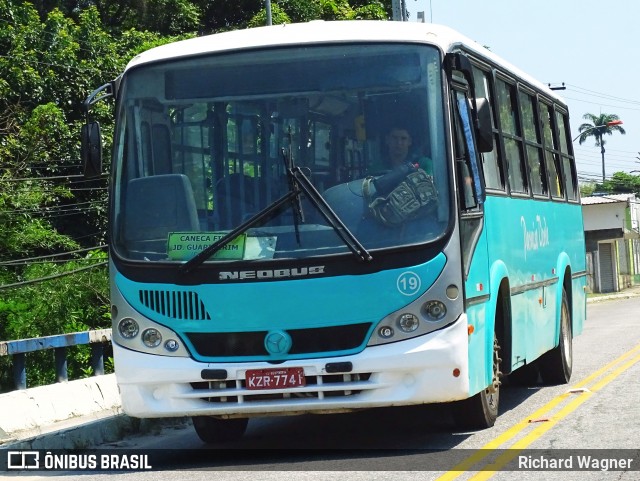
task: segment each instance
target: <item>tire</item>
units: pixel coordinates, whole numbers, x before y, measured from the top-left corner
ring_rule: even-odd
[[[568,383],[571,377],[573,360],[571,318],[567,294],[565,290],[563,289],[560,319],[559,341],[556,347],[539,358],[538,365],[542,381],[546,384],[564,384]]]
[[[199,438],[206,443],[212,444],[239,440],[244,434],[248,425],[248,418],[244,418],[222,419],[209,416],[194,416],[192,419],[195,430]]]
[[[498,415],[500,387],[500,364],[501,360],[499,356],[500,347],[497,339],[494,335],[493,362],[493,371],[492,382],[487,388],[471,397],[453,404],[453,408],[454,420],[457,426],[463,429],[484,429],[492,427],[494,425]]]

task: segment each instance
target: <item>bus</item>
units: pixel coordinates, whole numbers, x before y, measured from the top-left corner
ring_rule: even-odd
[[[201,440],[213,443],[241,438],[251,417],[315,413],[339,413],[378,407],[449,403],[457,425],[477,429],[492,427],[498,414],[500,385],[509,376],[547,383],[568,383],[572,369],[572,339],[582,331],[586,313],[586,273],[583,225],[567,105],[553,91],[473,41],[444,26],[390,21],[315,21],[214,34],[157,47],[134,57],[119,77],[92,92],[85,102],[88,119],[82,130],[82,154],[88,178],[102,172],[101,126],[89,116],[92,104],[115,97],[115,129],[110,170],[109,234],[112,335],[116,377],[125,413],[140,418],[189,416]]]

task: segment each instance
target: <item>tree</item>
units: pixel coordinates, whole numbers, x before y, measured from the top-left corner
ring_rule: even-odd
[[[34,0],[0,0],[0,339],[14,339],[71,332],[109,326],[108,280],[103,250],[85,252],[105,243],[107,193],[106,178],[88,182],[80,176],[79,130],[86,117],[82,107],[84,99],[93,89],[118,76],[129,60],[140,52],[159,45],[195,35],[246,27],[253,18],[256,25],[262,25],[265,0]],[[277,21],[292,21],[390,18],[391,0],[271,0]],[[114,122],[113,102],[101,102],[92,107],[92,118],[101,122],[105,153],[110,151]],[[46,382],[51,362],[49,354],[42,354],[41,368],[33,370],[30,362],[29,374],[37,372],[35,383]],[[10,383],[7,367],[8,357],[0,357],[0,392]],[[86,354],[86,350],[69,358],[71,378],[81,371],[72,363]]]
[[[640,196],[640,176],[631,174],[624,172],[617,172],[612,175],[611,180],[606,180],[601,188],[606,192],[615,193],[634,193]]]
[[[30,3],[10,0],[0,0],[0,191],[0,340],[15,339],[80,331],[109,325],[108,278],[105,265],[106,255],[98,249],[87,255],[87,250],[105,243],[106,180],[88,183],[79,177],[79,129],[85,118],[81,104],[91,90],[118,75],[129,60],[140,51],[177,38],[129,30],[115,36],[105,30],[96,7],[85,8],[72,18],[53,8],[42,17]],[[52,359],[50,352],[29,356],[29,385],[52,381]],[[103,125],[107,150],[113,126],[113,106],[105,102],[96,106],[92,113]],[[70,379],[84,374],[78,360],[87,358],[87,348],[71,350],[69,360]],[[0,357],[0,392],[10,384],[9,357]]]
[[[281,23],[285,16],[293,22],[304,22],[317,19],[330,20],[341,20],[364,19],[386,20],[391,18],[392,4],[391,0],[271,0],[272,13],[274,14],[273,23]],[[201,32],[214,32],[249,26],[260,26],[265,25],[265,0],[220,0],[213,2],[206,0],[195,0],[203,12]],[[277,10],[278,17],[274,16]]]
[[[602,113],[597,116],[590,113],[585,113],[583,118],[590,121],[580,125],[578,129],[581,134],[579,137],[579,144],[583,144],[589,137],[594,137],[595,141],[595,146],[601,148],[602,162],[602,180],[604,184],[606,178],[605,171],[605,151],[604,147],[605,141],[603,135],[613,135],[614,131],[624,135],[627,132],[620,126],[621,122],[617,114],[606,114]]]

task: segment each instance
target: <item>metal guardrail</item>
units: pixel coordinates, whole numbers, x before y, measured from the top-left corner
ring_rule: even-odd
[[[67,381],[67,360],[66,351],[67,347],[87,344],[91,345],[91,365],[94,376],[104,374],[104,345],[111,341],[111,329],[102,329],[42,337],[9,341],[0,341],[0,356],[12,356],[13,374],[15,389],[26,389],[27,385],[26,378],[26,354],[30,352],[53,349],[54,351],[56,374],[56,382],[62,382]]]

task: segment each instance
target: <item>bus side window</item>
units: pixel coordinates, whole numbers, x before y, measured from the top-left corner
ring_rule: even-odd
[[[478,207],[477,193],[474,187],[473,173],[471,163],[472,161],[471,156],[475,154],[469,146],[469,142],[465,133],[465,123],[470,131],[471,122],[469,109],[465,108],[468,99],[460,92],[456,92],[456,115],[454,116],[455,128],[455,152],[458,183],[460,194],[460,200],[463,210],[470,210]]]
[[[554,128],[553,123],[554,119],[552,107],[544,102],[541,106],[541,117],[544,135],[545,161],[549,177],[549,189],[553,198],[562,198],[564,195],[560,174],[559,155],[555,137],[553,133]]]
[[[498,134],[495,117],[497,114],[497,110],[495,106],[495,100],[491,91],[489,77],[490,73],[474,66],[473,71],[475,90],[475,94],[477,98],[486,98],[490,103],[492,107],[492,123],[494,134],[494,149],[490,152],[482,152],[483,169],[485,185],[487,189],[504,190],[505,188],[504,173],[502,168],[502,164],[499,159],[499,149],[495,148],[498,143]]]
[[[522,194],[528,192],[526,177],[524,172],[523,153],[523,144],[521,134],[521,128],[518,115],[516,93],[515,85],[510,84],[501,79],[496,79],[496,85],[501,134],[504,145],[508,175],[509,186],[512,193],[518,193]]]
[[[570,149],[571,149],[570,135],[568,129],[568,122],[567,115],[556,110],[556,117],[558,128],[558,133],[560,148],[560,153],[562,160],[562,165],[564,176],[565,189],[569,200],[578,200],[577,176],[575,166],[574,158]]]
[[[519,92],[522,117],[527,161],[532,194],[540,196],[548,196],[548,183],[544,159],[544,155],[539,125],[536,114],[536,108],[537,102],[535,97],[531,94],[522,90]]]

